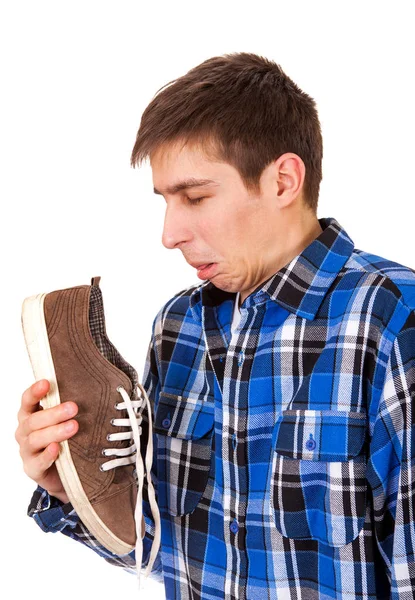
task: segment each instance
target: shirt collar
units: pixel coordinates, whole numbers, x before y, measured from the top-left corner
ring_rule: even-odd
[[[241,309],[247,308],[270,299],[276,302],[291,312],[299,316],[310,320],[314,319],[319,308],[332,283],[354,250],[354,243],[335,218],[318,218],[322,229],[321,233],[298,255],[250,294],[242,304]],[[194,319],[200,322],[202,305],[217,306],[225,300],[236,297],[234,292],[226,292],[215,287],[212,282],[206,281],[196,288],[190,296],[190,307]]]

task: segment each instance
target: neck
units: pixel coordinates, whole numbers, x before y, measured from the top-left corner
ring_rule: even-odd
[[[261,284],[268,280],[272,276],[290,262],[293,258],[297,256],[322,233],[322,229],[317,217],[315,216],[305,222],[299,222],[294,224],[292,228],[290,227],[284,239],[284,251],[280,251],[278,257],[273,259],[268,270],[265,271],[260,281],[253,287],[247,290],[241,290],[239,302],[240,307],[246,298]]]

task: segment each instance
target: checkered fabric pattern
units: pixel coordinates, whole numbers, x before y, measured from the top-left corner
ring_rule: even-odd
[[[154,473],[162,522],[161,549],[154,573],[163,576],[167,600],[324,600],[385,599],[413,600],[415,581],[415,270],[355,248],[352,239],[334,218],[321,218],[322,233],[295,258],[247,297],[241,307],[241,320],[233,336],[231,330],[235,294],[221,291],[208,281],[180,292],[161,308],[154,321],[143,381],[154,410]],[[28,511],[44,530],[59,531],[93,548],[111,563],[131,569],[135,556],[116,557],[105,554],[71,511],[37,488]],[[147,497],[144,493],[147,549],[154,531]]]

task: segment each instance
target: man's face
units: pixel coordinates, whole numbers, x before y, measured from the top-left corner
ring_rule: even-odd
[[[179,248],[187,262],[196,267],[213,263],[208,269],[198,270],[199,279],[210,279],[216,287],[229,292],[252,290],[273,273],[271,264],[275,257],[275,247],[279,231],[278,224],[279,210],[275,201],[275,185],[265,168],[261,178],[261,194],[253,195],[247,190],[237,170],[228,163],[214,162],[206,157],[202,150],[188,146],[181,147],[170,145],[161,148],[151,156],[151,163],[155,192],[163,195],[166,202],[166,209],[162,241],[164,246],[170,249]]]

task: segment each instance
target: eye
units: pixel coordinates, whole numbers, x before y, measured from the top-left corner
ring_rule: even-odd
[[[187,197],[189,198],[187,198],[190,204],[197,204],[201,202],[204,198],[205,197],[191,198]]]

